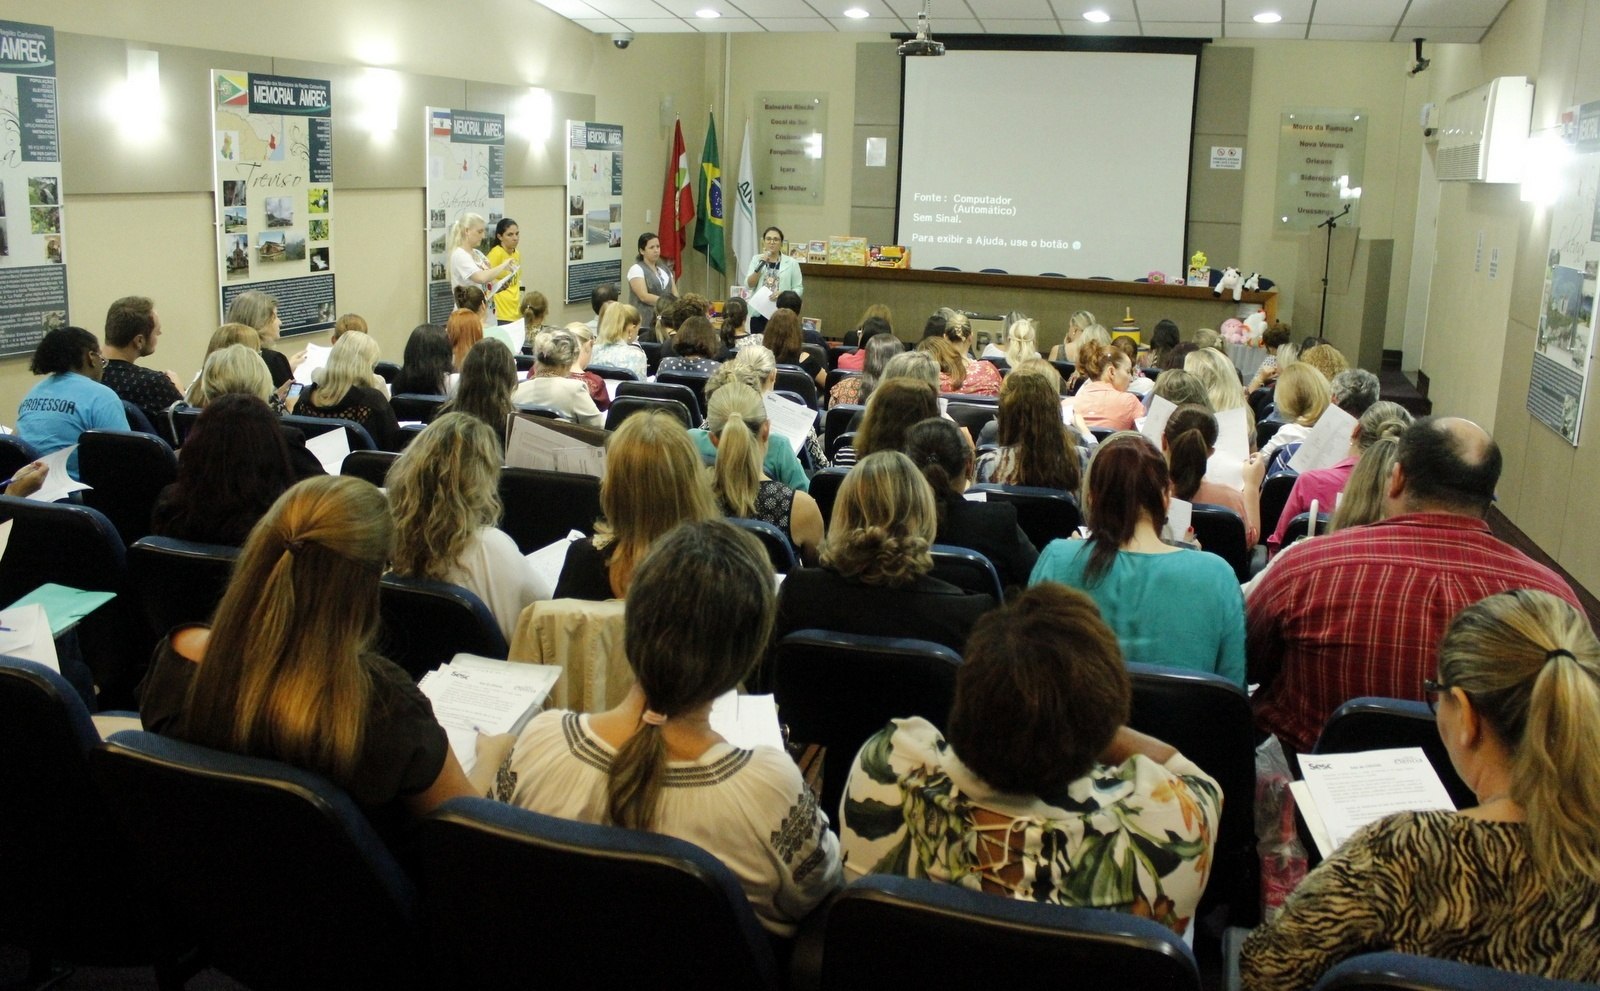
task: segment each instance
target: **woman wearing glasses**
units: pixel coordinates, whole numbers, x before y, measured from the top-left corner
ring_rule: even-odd
[[[1479,800],[1477,806],[1457,812],[1399,813],[1364,827],[1301,883],[1276,922],[1256,930],[1243,944],[1240,969],[1246,989],[1310,988],[1324,971],[1347,956],[1386,949],[1568,980],[1592,982],[1600,978],[1600,925],[1593,907],[1600,902],[1600,737],[1600,643],[1577,609],[1544,591],[1516,590],[1487,597],[1456,615],[1440,646],[1437,679],[1425,683],[1451,763]]]
[[[803,296],[803,282],[799,261],[783,254],[784,233],[778,227],[768,227],[763,234],[762,253],[751,261],[745,285],[752,290],[765,284],[774,298],[783,291],[793,291]]]
[[[84,430],[97,429],[127,431],[129,427],[121,399],[100,381],[106,363],[95,335],[81,328],[68,326],[46,332],[31,358],[30,372],[46,377],[30,390],[20,404],[16,422],[17,434],[44,456],[75,444]],[[68,473],[76,480],[78,476],[76,451],[68,458]]]

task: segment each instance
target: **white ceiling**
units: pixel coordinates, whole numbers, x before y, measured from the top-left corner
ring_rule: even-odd
[[[1245,38],[1374,41],[1406,41],[1419,36],[1436,43],[1479,43],[1508,0],[934,0],[929,14],[933,35],[966,34]],[[922,0],[534,0],[595,33],[632,32],[637,33],[816,32],[845,31],[886,34],[913,31]],[[1255,23],[1254,14],[1268,11],[1279,13],[1283,20],[1274,24]],[[1111,18],[1099,24],[1083,19],[1084,12],[1099,9]],[[853,19],[842,16],[846,8],[866,9],[868,18]],[[697,11],[715,9],[722,16],[703,20]]]

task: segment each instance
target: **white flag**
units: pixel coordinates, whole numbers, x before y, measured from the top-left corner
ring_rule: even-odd
[[[729,268],[735,282],[743,284],[745,275],[750,268],[749,262],[757,257],[760,251],[755,217],[754,190],[750,144],[750,126],[747,118],[741,148],[736,201],[734,205],[732,229],[732,251],[737,260],[737,268]]]

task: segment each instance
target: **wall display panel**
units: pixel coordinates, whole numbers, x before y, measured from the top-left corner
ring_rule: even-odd
[[[1183,270],[1198,45],[1173,50],[958,50],[954,40],[944,39],[952,48],[943,58],[905,58],[896,242],[910,247],[918,268],[949,266],[965,271],[1000,269],[1012,274],[1135,279],[1157,270],[1172,274]]]
[[[1568,111],[1563,118],[1563,136],[1576,152],[1550,215],[1549,245],[1527,401],[1528,412],[1576,447],[1591,370],[1596,324],[1595,301],[1600,261],[1600,101]]]
[[[824,140],[828,124],[827,94],[806,92],[762,92],[756,96],[756,194],[762,202],[775,205],[821,205],[824,201],[825,179]]]
[[[0,214],[0,356],[31,353],[47,330],[67,325],[67,275],[64,260],[64,216],[61,157],[59,146],[55,35],[52,27],[0,21]]]
[[[336,316],[333,239],[338,219],[333,184],[331,86],[327,80],[213,69],[212,150],[221,319],[236,296],[255,289],[275,297],[284,336],[330,329]]]
[[[622,224],[623,158],[623,126],[571,120],[567,121],[567,209],[564,216],[565,241],[567,248],[565,302],[572,303],[587,301],[597,284],[621,284],[623,248]]]
[[[485,235],[480,244],[468,248],[486,256],[494,247],[493,232],[504,214],[505,154],[505,116],[498,114],[429,107],[424,114],[427,133],[426,189],[427,230],[426,243],[428,322],[443,325],[454,308],[450,263],[452,227],[463,214],[472,213],[486,219]],[[495,284],[497,291],[520,293],[520,271]]]
[[[1313,230],[1335,216],[1340,227],[1359,228],[1368,114],[1361,110],[1298,109],[1283,112],[1280,117],[1275,206],[1275,229],[1294,231]]]

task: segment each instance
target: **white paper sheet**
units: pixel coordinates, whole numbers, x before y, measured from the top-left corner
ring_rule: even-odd
[[[1249,457],[1252,439],[1249,434],[1247,410],[1241,406],[1216,414],[1218,425],[1218,438],[1215,448],[1218,453],[1226,453],[1241,464]]]
[[[568,550],[572,542],[583,538],[584,534],[573,529],[566,537],[525,555],[525,559],[537,590],[536,597],[544,601],[552,598],[562,570]]]
[[[527,417],[512,417],[506,448],[506,462],[507,466],[559,471],[580,474],[603,475],[604,459],[603,448],[586,445],[572,437],[530,421]]]
[[[1159,449],[1161,445],[1165,427],[1171,415],[1177,409],[1176,405],[1164,397],[1154,396],[1139,431]]]
[[[1169,502],[1166,524],[1160,536],[1169,541],[1187,542],[1191,539],[1188,535],[1192,519],[1192,504],[1182,499],[1172,498]]]
[[[73,492],[85,490],[93,487],[73,479],[68,471],[67,462],[78,445],[74,444],[38,459],[48,470],[41,488],[26,498],[36,501],[54,502],[64,498]]]
[[[759,745],[767,745],[782,750],[784,746],[774,695],[741,695],[731,691],[714,701],[710,715],[710,727],[735,747],[749,749]]]
[[[294,371],[293,380],[305,386],[313,385],[315,373],[325,367],[331,354],[332,347],[312,343],[305,346],[306,358]]]
[[[613,401],[616,399],[618,390],[623,380],[611,379],[607,378],[602,380],[608,397]]]
[[[40,663],[60,673],[59,663],[47,614],[41,605],[31,604],[0,610],[0,653]]]
[[[987,502],[987,490],[969,490],[963,493],[963,496],[966,501],[983,503]]]
[[[419,689],[429,698],[436,719],[442,727],[475,731],[490,735],[514,732],[544,701],[563,670],[559,667],[489,659],[476,659],[477,663],[463,663],[464,655],[458,655],[452,661],[425,675],[418,683]]]
[[[306,439],[305,448],[316,456],[327,474],[336,476],[340,473],[343,462],[350,452],[348,438],[345,430],[342,426]]]
[[[750,311],[770,319],[777,308],[775,297],[767,286],[763,283],[752,292],[746,301]]]
[[[763,394],[763,401],[767,414],[771,432],[788,440],[792,449],[796,451],[803,451],[816,421],[815,411],[771,392]]]
[[[1074,397],[1069,397],[1060,398],[1060,404],[1063,423],[1070,426],[1076,426],[1074,411]]]
[[[1324,412],[1290,461],[1288,465],[1298,473],[1328,467],[1348,457],[1352,434],[1359,423],[1357,419],[1339,407],[1331,405]]]
[[[1435,769],[1421,748],[1401,748],[1343,754],[1297,755],[1304,780],[1334,849],[1343,844],[1362,826],[1396,812],[1455,809]]]
[[[1234,491],[1242,492],[1244,481],[1243,476],[1244,460],[1233,458],[1230,454],[1218,450],[1208,458],[1203,480],[1227,487]]]

